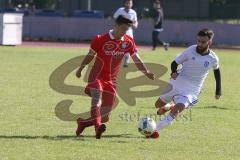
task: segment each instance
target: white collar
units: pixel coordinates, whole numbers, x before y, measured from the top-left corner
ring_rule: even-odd
[[[109,33],[110,38],[113,40],[115,39],[113,35],[113,30],[110,30]],[[124,40],[124,36],[122,36],[121,38],[122,42]]]

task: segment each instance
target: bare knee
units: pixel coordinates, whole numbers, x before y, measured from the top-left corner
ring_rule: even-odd
[[[155,106],[156,108],[160,108],[166,105],[166,103],[159,98],[155,103]]]
[[[182,112],[185,108],[185,105],[181,103],[178,103],[178,105],[177,103],[171,111],[170,114],[174,116],[174,117],[178,116],[178,114]]]
[[[92,100],[92,106],[101,106],[102,102],[102,92],[96,89],[91,89],[90,92],[91,92]]]

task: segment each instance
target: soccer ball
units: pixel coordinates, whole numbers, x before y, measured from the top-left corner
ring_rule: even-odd
[[[143,117],[145,118],[141,118],[139,121],[138,126],[138,131],[142,134],[146,136],[150,136],[156,129],[156,125],[155,121],[151,118],[147,117]]]

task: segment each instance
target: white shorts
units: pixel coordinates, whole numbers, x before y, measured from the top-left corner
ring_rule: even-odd
[[[166,103],[172,102],[172,100],[175,104],[179,104],[180,103],[185,105],[185,108],[190,108],[196,104],[197,104],[198,100],[197,101],[197,96],[194,96],[196,95],[190,93],[186,93],[182,91],[181,91],[178,89],[173,87],[172,90],[160,96],[160,99]]]

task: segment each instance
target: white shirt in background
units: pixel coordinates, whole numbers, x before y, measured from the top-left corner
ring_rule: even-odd
[[[123,7],[120,8],[115,12],[113,16],[115,20],[119,15],[122,15],[127,18],[134,22],[137,21],[137,15],[135,10],[131,9],[130,8],[129,12],[126,12],[125,8]],[[126,34],[132,38],[133,38],[133,31],[132,27],[130,28],[129,29]]]

